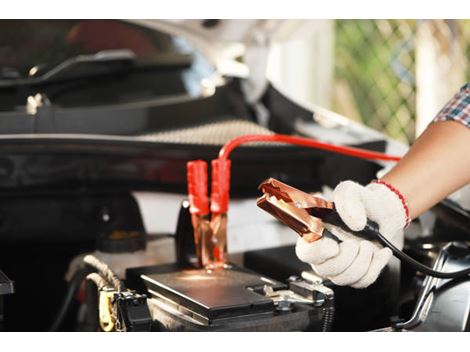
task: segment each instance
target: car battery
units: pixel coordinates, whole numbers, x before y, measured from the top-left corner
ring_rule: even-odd
[[[127,269],[128,287],[143,291],[148,295],[148,304],[157,329],[165,331],[317,331],[326,330],[330,319],[329,312],[333,304],[333,296],[326,297],[325,292],[332,293],[329,289],[320,284],[306,284],[311,290],[298,289],[298,282],[284,284],[238,266],[229,264],[226,268],[213,270],[184,268],[175,264]]]

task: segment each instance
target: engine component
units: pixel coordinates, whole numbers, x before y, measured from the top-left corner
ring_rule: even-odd
[[[114,301],[117,307],[118,316],[117,317],[120,327],[123,331],[132,332],[144,332],[151,331],[152,323],[152,319],[147,302],[147,296],[139,294],[133,291],[128,291],[117,293],[114,297]]]
[[[138,294],[133,291],[127,290],[123,292],[119,292],[108,286],[106,286],[99,289],[99,301],[98,305],[99,323],[102,331],[107,332],[115,331],[122,332],[143,332],[151,330],[152,320],[147,304],[147,296]]]
[[[6,295],[13,294],[14,292],[14,286],[13,281],[11,281],[0,269],[0,331],[3,330],[4,313],[3,310],[3,296]]]
[[[102,330],[106,332],[115,331],[150,331],[152,321],[147,304],[147,296],[138,294],[134,291],[126,289],[125,285],[110,268],[107,264],[88,254],[84,259],[85,263],[91,266],[99,272],[87,275],[87,279],[95,283],[98,293],[98,303],[99,323]]]
[[[441,279],[431,276],[427,276],[424,281],[418,300],[411,318],[405,322],[400,322],[395,324],[394,329],[402,331],[408,330],[419,331],[470,331],[470,278],[464,279]],[[433,266],[434,270],[446,271],[466,268],[470,266],[470,248],[468,244],[463,242],[453,242],[446,245],[440,252]]]
[[[151,251],[147,251],[147,236],[144,232],[134,231],[115,230],[110,232],[101,233],[98,237],[96,246],[96,250],[93,254],[95,257],[108,264],[112,269],[121,279],[125,279],[125,269],[129,267],[136,267],[157,264],[157,260]]]
[[[236,120],[229,120],[218,122],[208,123],[194,127],[184,128],[144,135],[141,138],[153,141],[182,144],[196,144],[220,146],[235,138],[249,134],[266,135],[272,135],[273,132],[251,121],[238,119]]]
[[[333,324],[335,311],[334,300],[334,293],[332,289],[326,286],[324,286],[322,280],[312,272],[302,272],[302,276],[303,280],[297,277],[290,278],[289,288],[294,292],[308,298],[314,302],[315,306],[322,307],[324,313],[323,316],[323,320],[322,331],[326,332],[331,330]]]
[[[90,266],[96,270],[102,278],[101,283],[103,279],[113,288],[119,292],[125,290],[125,285],[120,279],[107,264],[92,255],[88,255],[84,257],[83,261]]]
[[[105,332],[110,332],[115,330],[120,331],[120,328],[117,327],[118,320],[116,310],[114,305],[113,307],[113,301],[114,297],[117,292],[113,289],[108,287],[104,287],[99,289],[98,308],[99,318],[99,322],[101,329]]]
[[[334,323],[331,331],[370,331],[390,325],[390,317],[396,315],[398,290],[399,272],[392,269],[390,264],[383,271],[375,283],[364,289],[356,289],[345,286],[337,286],[325,280],[322,284],[334,290]],[[244,253],[243,266],[262,275],[280,281],[289,283],[301,273],[311,270],[310,266],[297,258],[294,245],[255,250]],[[303,279],[310,282],[315,282],[314,276]]]
[[[190,201],[184,200],[181,205],[177,221],[177,224],[174,238],[176,261],[181,267],[197,267],[199,264],[199,260],[196,255],[195,237],[188,235],[194,232],[192,221],[192,216],[190,213]]]
[[[49,331],[54,332],[59,330],[63,323],[67,314],[69,311],[75,295],[79,289],[82,281],[85,275],[85,269],[81,269],[76,271],[71,279],[68,284],[66,294],[61,305],[59,310],[54,320],[49,329]]]

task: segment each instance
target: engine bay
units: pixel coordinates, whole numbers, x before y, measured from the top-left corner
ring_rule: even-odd
[[[13,130],[10,124],[2,125],[0,174],[0,327],[6,331],[393,331],[469,331],[468,280],[449,280],[432,278],[396,261],[389,264],[374,284],[365,289],[337,286],[314,275],[310,267],[295,257],[296,234],[255,207],[259,184],[272,176],[306,192],[324,195],[341,180],[348,179],[364,184],[374,179],[383,164],[328,150],[268,143],[269,136],[282,134],[288,138],[318,139],[327,129],[351,139],[368,133],[336,124],[333,128],[322,126],[314,113],[292,102],[273,87],[268,88],[262,100],[270,112],[269,125],[260,125],[251,107],[243,100],[239,81],[231,80],[209,97],[161,100],[115,107],[74,109],[57,109],[46,105],[40,108],[32,125],[29,117],[19,119]],[[430,267],[446,271],[469,267],[468,228],[470,214],[449,200],[440,203],[427,214],[427,219],[415,221],[407,230],[404,252]],[[228,201],[219,193],[202,203],[220,216],[212,224],[207,212],[192,212],[188,189],[187,162],[198,160],[212,168],[221,146],[233,138],[248,135],[265,136],[264,144],[249,144],[232,152],[229,184],[231,210],[226,209]],[[368,153],[385,153],[390,142],[373,134],[352,143],[341,143]],[[208,228],[214,233],[225,233],[223,240],[209,250],[212,256],[204,259],[203,234]],[[209,184],[206,176],[205,197],[217,187],[228,190],[223,180],[215,184]],[[150,197],[158,207],[143,208],[143,197]],[[320,134],[307,134],[299,125],[312,128]],[[450,301],[453,305],[443,319],[441,313]]]

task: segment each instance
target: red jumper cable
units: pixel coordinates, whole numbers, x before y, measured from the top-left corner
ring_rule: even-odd
[[[235,138],[226,143],[221,149],[217,159],[212,160],[210,210],[211,214],[210,227],[209,233],[205,233],[203,237],[212,239],[205,242],[208,247],[200,250],[200,256],[203,251],[210,254],[202,261],[202,266],[208,268],[224,266],[227,261],[227,215],[229,200],[231,163],[229,156],[234,149],[243,144],[254,142],[268,142],[288,144],[330,151],[336,153],[368,160],[399,161],[400,157],[353,147],[348,147],[322,142],[308,138],[278,134],[271,135],[246,135]],[[196,190],[197,185],[207,182],[207,173],[195,173],[190,171],[193,161],[189,161],[188,166],[188,190],[192,213],[197,215],[200,205],[193,199],[200,199],[202,194],[207,191],[207,186]],[[198,160],[200,167],[207,169],[207,163]],[[199,197],[194,197],[194,192],[199,192]],[[207,214],[198,213],[206,217]],[[208,199],[207,195],[201,198]],[[200,241],[201,234],[197,235]],[[195,239],[196,241],[196,228],[195,230]],[[206,205],[202,208],[207,209]]]

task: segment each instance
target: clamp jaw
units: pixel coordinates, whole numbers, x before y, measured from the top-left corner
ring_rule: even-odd
[[[264,193],[261,197],[257,199],[257,205],[264,210],[298,233],[306,242],[311,243],[316,241],[324,237],[328,237],[339,243],[342,242],[338,237],[325,228],[325,224],[334,225],[357,236],[367,240],[376,241],[379,231],[378,225],[369,219],[364,230],[358,231],[351,231],[343,221],[336,210],[333,202],[327,201],[321,198],[304,192],[283,183],[273,178],[270,178],[260,184],[259,189]]]
[[[323,218],[334,211],[334,204],[319,197],[306,193],[272,178],[270,178],[260,184],[259,189],[264,193],[261,197],[257,199],[257,206],[269,213],[296,232],[305,240],[310,243],[318,240],[328,233],[324,227]]]

